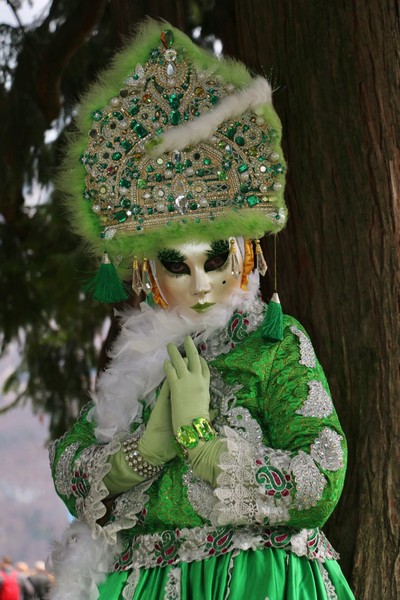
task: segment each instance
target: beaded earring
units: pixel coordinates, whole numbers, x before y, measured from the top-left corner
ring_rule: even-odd
[[[263,253],[260,243],[259,239],[255,240],[256,262],[256,267],[261,276],[265,276],[266,273],[268,269],[268,267],[265,259]]]
[[[149,267],[148,260],[147,258],[143,258],[142,271],[142,288],[146,295],[147,297],[152,291],[152,285],[149,274]]]

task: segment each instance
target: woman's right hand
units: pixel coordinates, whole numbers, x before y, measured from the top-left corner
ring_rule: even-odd
[[[173,446],[173,433],[171,415],[170,390],[167,380],[165,380],[151,414],[145,430],[138,444],[138,450],[145,460],[151,464],[158,465],[168,462],[176,457],[176,452]]]

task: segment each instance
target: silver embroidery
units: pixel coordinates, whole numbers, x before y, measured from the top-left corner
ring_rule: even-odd
[[[301,409],[297,410],[295,413],[306,417],[325,418],[332,414],[333,410],[333,405],[330,396],[326,391],[320,381],[312,380],[308,382],[309,391],[308,395]]]
[[[337,559],[338,555],[329,543],[323,533],[318,529],[293,530],[283,527],[250,526],[218,528],[207,526],[154,533],[137,536],[132,540],[132,562],[136,568],[150,568],[164,566],[173,566],[183,563],[205,560],[213,556],[217,556],[221,553],[215,543],[219,539],[225,537],[225,542],[222,553],[262,549],[266,547],[283,547],[297,555],[306,557],[311,560],[325,561],[327,559]],[[173,545],[174,551],[170,558],[160,564],[160,548],[165,547],[167,541],[168,546]],[[281,541],[285,536],[285,543]]]
[[[181,600],[181,569],[178,567],[169,569],[167,583],[165,589],[164,600]]]
[[[289,329],[299,338],[300,350],[300,355],[301,357],[299,363],[307,367],[316,367],[316,362],[315,353],[311,342],[307,336],[298,328],[294,324]]]
[[[59,494],[69,497],[72,495],[71,484],[72,465],[74,457],[79,447],[79,443],[75,442],[66,448],[61,455],[58,461],[55,472],[55,486]]]
[[[300,510],[307,509],[316,505],[321,498],[326,482],[324,475],[319,471],[311,456],[300,450],[298,455],[293,458],[291,462],[291,470],[294,476],[296,484],[296,490],[295,507]]]
[[[310,453],[313,459],[320,464],[322,468],[331,471],[335,471],[343,467],[343,450],[340,443],[343,438],[338,433],[327,427],[325,427],[320,433],[315,441],[311,446]]]
[[[48,446],[49,460],[51,470],[53,469],[53,465],[56,453],[57,446],[57,442],[55,441],[51,442],[50,442]]]

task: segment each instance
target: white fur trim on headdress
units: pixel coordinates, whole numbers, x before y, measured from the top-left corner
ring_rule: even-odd
[[[219,102],[218,106],[190,122],[176,127],[171,128],[160,138],[161,142],[152,149],[151,153],[157,155],[172,150],[181,150],[192,145],[196,145],[210,137],[215,129],[219,127],[223,122],[231,118],[236,117],[249,110],[254,110],[259,106],[263,104],[272,103],[272,91],[269,83],[264,77],[258,77],[253,80],[251,85],[241,91],[226,97]]]

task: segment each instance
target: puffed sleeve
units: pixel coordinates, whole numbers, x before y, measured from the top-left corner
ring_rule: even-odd
[[[116,532],[121,529],[129,528],[135,525],[148,498],[144,491],[152,484],[152,480],[148,480],[114,499],[109,499],[109,491],[103,480],[111,469],[110,458],[120,450],[122,438],[116,437],[108,443],[99,443],[94,434],[94,424],[92,420],[93,410],[93,405],[89,404],[84,409],[72,429],[50,446],[50,462],[55,488],[57,493],[66,505],[70,513],[81,521],[87,524],[95,537],[103,533],[111,543],[116,540]],[[136,433],[140,435],[140,428]]]
[[[226,450],[219,457],[220,472],[214,494],[217,499],[211,519],[218,524],[234,523],[239,524],[259,523],[275,525],[285,524],[295,528],[310,528],[322,526],[333,510],[339,499],[344,481],[347,454],[346,441],[331,399],[329,388],[308,336],[299,323],[292,318],[286,317],[283,341],[273,347],[260,346],[260,352],[272,352],[273,356],[264,381],[260,387],[259,405],[268,444],[260,445],[251,444],[232,428],[225,426]]]

